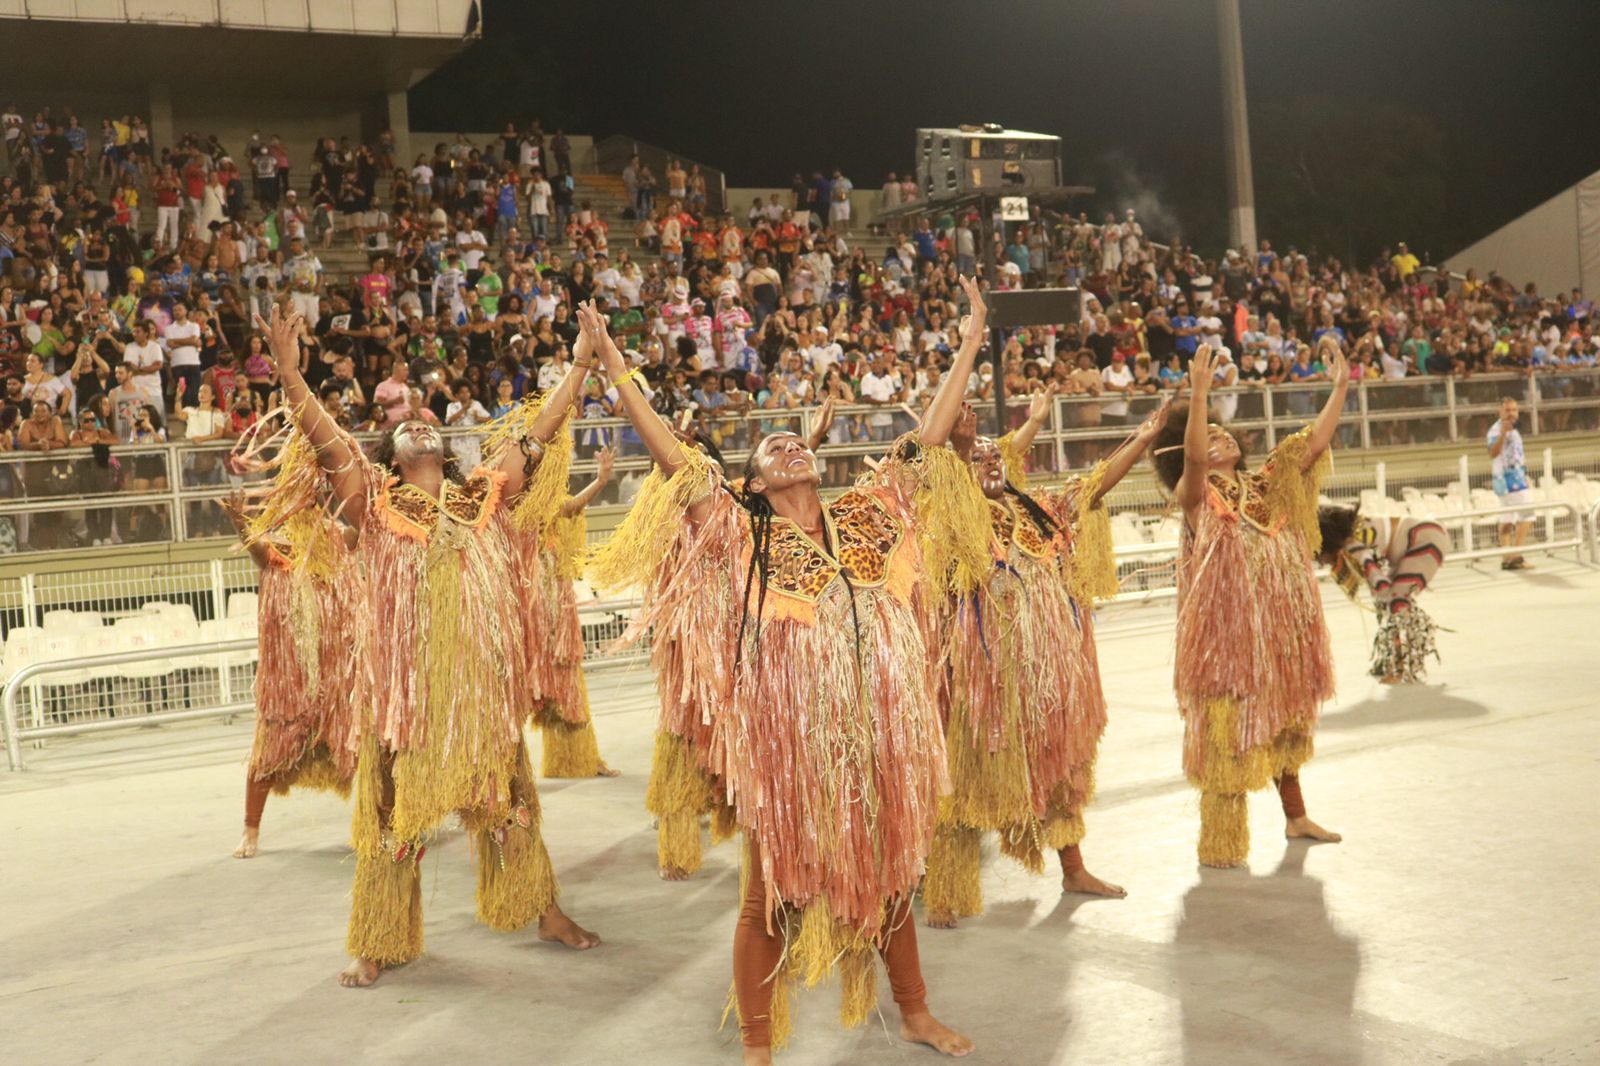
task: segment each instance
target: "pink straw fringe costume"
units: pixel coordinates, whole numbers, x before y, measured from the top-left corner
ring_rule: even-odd
[[[259,658],[255,682],[256,726],[247,780],[283,795],[292,787],[327,789],[348,797],[355,768],[363,705],[370,695],[358,648],[363,644],[362,609],[365,593],[361,572],[346,547],[343,528],[324,512],[309,444],[297,433],[278,438],[280,451],[273,461],[254,463],[264,444],[249,442],[244,462],[259,469],[277,468],[271,487],[257,491],[243,538],[266,548],[267,564],[261,569],[258,598]]]
[[[1115,566],[1105,508],[1091,505],[1104,470],[1103,466],[1055,491],[1034,496],[1057,525],[1052,537],[1014,500],[983,500],[993,563],[984,586],[973,595],[951,599],[944,622],[949,657],[947,745],[952,792],[941,801],[940,825],[923,890],[927,909],[963,916],[982,912],[978,851],[984,830],[999,831],[1001,850],[1035,873],[1044,870],[1044,850],[1058,851],[1080,842],[1084,834],[1083,809],[1093,793],[1095,754],[1107,720],[1090,613],[1095,597],[1115,594]],[[1009,469],[1020,475],[1021,460],[1007,437],[999,443]]]
[[[409,961],[423,952],[420,860],[427,842],[446,819],[456,814],[471,836],[478,870],[478,919],[499,930],[518,930],[549,910],[559,890],[539,831],[539,806],[522,729],[530,707],[522,571],[515,563],[513,521],[543,526],[549,514],[527,519],[522,512],[553,506],[551,484],[565,488],[567,449],[553,444],[518,504],[516,518],[501,498],[505,475],[481,466],[461,484],[446,480],[438,500],[371,463],[349,439],[345,442],[366,486],[368,508],[354,560],[365,577],[365,598],[353,615],[362,640],[348,650],[371,689],[360,741],[352,835],[357,857],[347,948],[352,956],[390,966]],[[302,478],[322,477],[309,445],[295,464]]]
[[[770,577],[762,608],[759,586],[748,591],[749,614],[740,651],[740,619],[752,554],[752,518],[714,476],[701,453],[684,448],[684,464],[670,479],[653,472],[623,527],[592,560],[589,574],[601,589],[637,584],[647,587],[647,605],[631,633],[653,625],[654,656],[662,686],[662,727],[676,760],[699,777],[700,795],[727,800],[759,859],[767,927],[783,936],[782,960],[765,985],[780,992],[771,1007],[772,1043],[781,1045],[788,1026],[784,989],[797,977],[815,985],[837,967],[845,986],[841,1015],[847,1026],[862,1023],[877,1000],[873,952],[887,943],[923,873],[944,773],[943,735],[930,691],[934,670],[924,643],[916,505],[903,477],[885,476],[876,487],[856,487],[824,507],[830,554],[785,519],[773,518]],[[710,512],[697,526],[686,526],[682,509],[709,496]],[[748,1028],[770,1019],[741,1017]],[[741,986],[741,1014],[750,1012]]]
[[[1178,571],[1178,611],[1175,686],[1185,725],[1183,767],[1188,780],[1201,791],[1200,860],[1211,865],[1242,864],[1249,850],[1246,794],[1297,770],[1311,758],[1319,705],[1334,694],[1330,641],[1312,565],[1320,537],[1316,518],[1317,488],[1330,460],[1325,455],[1303,473],[1308,431],[1302,430],[1279,444],[1260,473],[1210,474],[1195,524],[1184,529]]]

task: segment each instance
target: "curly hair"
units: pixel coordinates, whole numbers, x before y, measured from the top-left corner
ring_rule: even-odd
[[[1191,406],[1188,402],[1175,403],[1169,413],[1167,421],[1150,445],[1150,460],[1158,478],[1168,492],[1174,491],[1183,474],[1185,463],[1184,446]],[[1236,469],[1244,467],[1245,457],[1241,446]]]
[[[387,469],[403,479],[403,473],[395,464],[395,436],[399,429],[413,420],[406,420],[389,427],[374,446],[371,457],[373,462]],[[466,479],[460,469],[459,462],[448,440],[441,436],[441,456],[445,477],[458,484],[464,484]]]
[[[1318,511],[1318,521],[1320,529],[1322,546],[1319,559],[1330,566],[1344,545],[1352,536],[1359,517],[1359,507],[1347,507],[1335,505],[1322,505]]]

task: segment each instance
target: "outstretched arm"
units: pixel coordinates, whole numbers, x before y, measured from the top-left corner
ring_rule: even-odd
[[[1212,381],[1213,353],[1211,346],[1201,344],[1190,364],[1189,379],[1192,391],[1183,447],[1184,469],[1174,491],[1176,501],[1189,517],[1202,500],[1209,467],[1209,392]]]
[[[244,497],[242,491],[236,490],[228,496],[218,501],[250,555],[259,567],[264,570],[270,566],[271,549],[261,541],[250,541],[246,539],[248,521],[245,511]]]
[[[561,513],[563,517],[572,517],[582,512],[598,495],[611,478],[614,464],[614,452],[607,446],[597,453],[597,475],[580,492],[566,501],[562,506]]]
[[[630,420],[657,465],[666,476],[676,473],[684,464],[681,454],[682,444],[669,425],[652,407],[632,379],[636,372],[627,368],[626,361],[607,332],[606,324],[591,301],[579,305],[578,314],[582,332],[589,337],[601,364],[619,395],[622,414]],[[709,502],[703,499],[689,506],[687,516],[691,522],[698,523],[708,514]]]
[[[945,444],[961,412],[967,384],[976,356],[984,341],[987,311],[982,292],[975,279],[962,276],[960,281],[971,308],[962,337],[962,342],[950,369],[928,409],[921,432],[922,447],[937,447]]]
[[[1105,461],[1106,466],[1094,495],[1086,502],[1088,506],[1096,506],[1114,488],[1139,460],[1167,422],[1172,402],[1170,396],[1154,413],[1141,424],[1135,434],[1118,447]]]
[[[543,457],[544,447],[561,428],[572,409],[576,407],[583,383],[594,362],[590,339],[581,333],[574,347],[574,361],[561,381],[548,397],[531,425],[525,446],[508,448],[497,469],[507,478],[503,492],[504,499],[514,499],[525,487],[527,476]]]
[[[267,335],[271,359],[297,423],[315,450],[319,464],[328,476],[343,520],[358,531],[362,528],[366,514],[366,487],[356,454],[317,399],[312,395],[299,367],[301,354],[298,338],[302,319],[298,313],[284,314],[282,308],[274,305],[270,320],[255,315],[256,327]]]
[[[1336,340],[1326,334],[1319,346],[1328,349],[1325,364],[1328,376],[1333,385],[1330,395],[1312,425],[1308,441],[1308,451],[1302,466],[1303,470],[1309,470],[1331,446],[1344,406],[1350,378],[1350,367]]]
[[[818,451],[835,419],[835,402],[833,396],[827,396],[817,409],[806,437],[807,446],[814,454]]]
[[[1026,451],[1031,445],[1038,431],[1048,419],[1053,405],[1053,400],[1058,391],[1058,385],[1052,381],[1042,392],[1035,393],[1030,403],[1027,421],[1013,433],[1013,443],[1019,452]]]

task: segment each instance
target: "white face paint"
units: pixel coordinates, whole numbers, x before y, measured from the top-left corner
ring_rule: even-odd
[[[1212,469],[1232,470],[1236,467],[1242,454],[1240,447],[1232,435],[1219,426],[1212,425],[1208,427],[1208,463]]]
[[[764,492],[782,489],[794,484],[807,482],[816,483],[819,479],[814,455],[798,435],[787,433],[776,433],[765,438],[758,447],[755,459],[756,478],[762,483],[758,491]]]
[[[974,446],[971,458],[971,463],[983,494],[990,499],[999,499],[1003,497],[1006,483],[1006,474],[1003,456],[997,445],[992,439],[985,437],[978,439]]]
[[[435,428],[423,421],[410,421],[401,425],[395,432],[395,457],[397,465],[407,465],[426,458],[440,458],[444,449],[442,438]]]

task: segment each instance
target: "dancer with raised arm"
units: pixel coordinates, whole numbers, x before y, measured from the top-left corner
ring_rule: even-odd
[[[704,769],[705,759],[696,753],[709,750],[712,741],[709,716],[699,714],[695,687],[683,683],[686,668],[695,658],[683,640],[666,639],[659,631],[653,639],[652,659],[662,704],[645,804],[657,821],[658,873],[663,880],[684,881],[699,869],[702,861],[702,820],[708,823],[713,845],[733,837],[738,829],[733,812],[716,781]],[[806,445],[815,456],[834,418],[834,401],[827,397],[817,410],[806,437]],[[685,446],[703,451],[710,462],[712,476],[719,481],[725,477],[721,453],[713,441],[701,434],[688,436],[678,433]],[[673,574],[678,569],[673,559],[665,559],[657,569],[658,574]]]
[[[259,658],[255,680],[255,734],[247,773],[244,833],[233,857],[247,859],[257,855],[261,820],[268,793],[288,794],[291,787],[330,790],[348,798],[355,767],[361,712],[368,693],[358,654],[364,591],[348,550],[354,532],[340,526],[324,512],[315,493],[291,485],[283,472],[294,470],[293,452],[308,447],[298,434],[281,445],[278,476],[273,485],[275,526],[259,529],[246,496],[238,491],[219,502],[260,570],[258,601]]]
[[[1200,862],[1211,867],[1243,866],[1249,844],[1247,793],[1277,783],[1290,837],[1337,843],[1340,837],[1307,818],[1297,772],[1311,757],[1319,705],[1334,694],[1334,675],[1329,637],[1312,564],[1320,548],[1316,495],[1346,397],[1350,370],[1336,339],[1328,334],[1318,346],[1333,388],[1313,424],[1279,442],[1259,473],[1248,471],[1238,442],[1224,427],[1206,421],[1215,352],[1203,344],[1190,364],[1191,401],[1173,408],[1152,452],[1156,473],[1184,513],[1178,572],[1178,611],[1175,686],[1185,725],[1183,764],[1187,778],[1201,793]]]
[[[564,500],[557,515],[539,537],[539,586],[533,600],[540,612],[530,617],[529,638],[543,650],[535,669],[538,702],[534,717],[541,730],[543,775],[550,778],[615,777],[619,772],[608,767],[601,758],[593,725],[583,666],[584,645],[573,582],[580,576],[587,535],[585,511],[611,479],[615,455],[609,447],[598,451],[596,476],[579,493]]]
[[[1332,568],[1336,581],[1353,602],[1363,605],[1362,589],[1368,589],[1380,620],[1372,651],[1371,674],[1386,684],[1409,684],[1423,681],[1428,657],[1438,658],[1434,635],[1437,625],[1414,600],[1430,585],[1451,546],[1448,533],[1439,523],[1407,517],[1364,517],[1357,508],[1325,506],[1320,509],[1321,561]]]
[[[375,702],[360,745],[353,836],[357,859],[347,948],[354,960],[339,977],[346,986],[370,985],[385,967],[406,963],[423,951],[420,858],[434,831],[455,814],[471,836],[478,870],[478,919],[499,930],[517,930],[538,919],[540,938],[588,949],[599,939],[572,922],[556,903],[558,888],[539,830],[539,805],[521,727],[531,704],[525,677],[524,613],[518,596],[508,500],[523,514],[550,515],[565,496],[570,439],[562,430],[575,388],[592,360],[582,344],[574,368],[540,409],[525,408],[524,422],[496,463],[462,476],[437,429],[424,421],[403,421],[386,432],[369,462],[313,399],[296,367],[298,318],[275,309],[271,323],[257,320],[268,338],[294,416],[318,468],[329,481],[340,517],[359,535],[357,553],[366,575],[367,666]]]
[[[1029,494],[1022,463],[1040,426],[1049,418],[1054,389],[1036,394],[1024,425],[998,441],[974,436],[976,416],[962,419],[952,439],[958,453],[969,455],[983,508],[993,563],[985,582],[970,595],[949,601],[942,627],[949,649],[947,747],[952,791],[941,800],[940,824],[924,885],[925,918],[930,927],[953,928],[960,917],[981,913],[980,844],[984,831],[999,831],[1000,849],[1034,872],[1044,872],[1044,851],[1055,851],[1061,863],[1063,891],[1121,898],[1125,890],[1088,872],[1078,849],[1085,832],[1082,810],[1093,793],[1095,755],[1107,720],[1090,613],[1096,599],[1116,592],[1116,570],[1104,497],[1138,461],[1164,423],[1169,409],[1165,404],[1108,457],[1055,491]]]
[[[601,589],[639,585],[648,592],[639,627],[653,625],[653,641],[680,647],[680,681],[707,724],[708,742],[685,748],[729,802],[748,843],[744,898],[734,938],[734,990],[746,1063],[767,1063],[790,1029],[786,986],[799,979],[812,986],[837,969],[843,984],[841,1017],[846,1025],[862,1024],[876,1004],[875,954],[882,955],[901,1016],[901,1036],[956,1056],[971,1052],[972,1043],[935,1020],[927,1008],[910,905],[930,847],[944,760],[941,724],[930,691],[937,662],[923,640],[924,567],[917,526],[938,512],[941,487],[971,478],[947,443],[983,332],[983,299],[974,282],[962,280],[974,313],[951,372],[927,411],[915,460],[886,462],[874,484],[856,487],[824,506],[814,453],[797,433],[770,433],[751,451],[739,490],[713,477],[705,454],[683,445],[645,401],[592,306],[583,309],[582,324],[657,465],[624,524],[592,561],[587,574]],[[926,572],[947,573],[943,560]]]

